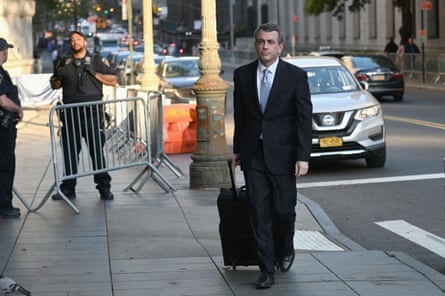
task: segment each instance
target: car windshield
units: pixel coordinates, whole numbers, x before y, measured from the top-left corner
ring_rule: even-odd
[[[337,93],[349,91],[354,91],[358,90],[358,86],[356,82],[349,71],[342,67],[312,67],[305,69],[307,73],[308,77],[308,81],[310,89],[311,94],[333,93]]]
[[[366,69],[370,69],[381,68],[381,67],[393,69],[396,66],[392,63],[393,62],[385,57],[375,56],[373,57],[353,57],[351,60],[354,67],[355,68],[361,70]]]
[[[199,76],[199,70],[198,63],[197,59],[192,61],[168,62],[165,68],[165,78],[180,77],[190,77]]]

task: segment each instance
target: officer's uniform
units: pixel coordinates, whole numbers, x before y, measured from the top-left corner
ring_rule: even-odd
[[[0,137],[1,141],[0,150],[0,208],[4,209],[7,208],[12,208],[12,198],[13,184],[15,173],[15,152],[17,132],[16,123],[17,114],[12,113],[5,110],[0,107]],[[0,95],[5,95],[15,103],[20,106],[20,100],[19,100],[17,87],[13,84],[8,73],[0,65]]]
[[[94,169],[98,169],[105,168],[105,159],[102,152],[105,140],[103,121],[103,112],[95,107],[87,108],[72,108],[73,112],[65,112],[61,114],[60,119],[63,123],[63,127],[61,131],[62,145],[64,149],[65,171],[66,175],[77,174],[77,168],[78,154],[80,153],[82,138],[86,140]],[[86,65],[91,65],[90,68],[99,73],[116,75],[115,71],[109,67],[108,63],[97,54],[91,55],[88,53],[86,57],[81,59],[77,59],[72,56],[65,57],[60,60],[56,66],[54,76],[62,80],[63,96],[63,104],[69,104],[96,101],[100,101],[103,95],[102,90],[102,83],[95,79],[93,74],[86,70]],[[109,193],[111,178],[107,172],[94,175],[94,180],[101,195]],[[60,187],[63,193],[69,197],[75,197],[75,191],[76,179],[64,180]]]

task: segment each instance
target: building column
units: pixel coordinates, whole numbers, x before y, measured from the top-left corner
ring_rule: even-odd
[[[230,187],[230,178],[228,172],[227,160],[232,157],[227,145],[225,130],[225,99],[228,86],[220,76],[221,62],[218,53],[219,45],[217,41],[216,20],[216,7],[215,0],[201,0],[202,24],[202,34],[200,46],[200,58],[199,65],[201,73],[201,77],[195,84],[193,88],[196,94],[197,100],[196,112],[197,120],[197,148],[191,157],[193,161],[190,166],[190,187],[196,189]]]

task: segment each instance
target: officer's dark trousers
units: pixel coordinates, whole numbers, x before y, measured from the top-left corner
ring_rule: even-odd
[[[64,119],[64,123],[61,131],[62,145],[64,154],[65,176],[78,174],[78,166],[79,154],[81,151],[83,137],[88,147],[92,166],[94,170],[102,169],[106,167],[103,149],[105,142],[105,136],[103,130],[103,124],[97,115],[89,116],[82,115],[80,116],[67,114]],[[99,173],[94,175],[94,181],[97,185],[98,191],[106,191],[110,189],[111,176],[106,173]],[[76,182],[75,177],[64,181],[61,185],[61,190],[65,193],[74,193]]]
[[[8,128],[0,127],[0,137],[1,141],[0,148],[0,208],[12,208],[12,197],[13,184],[15,173],[15,150],[16,144],[17,130],[15,126]]]
[[[260,141],[255,153],[252,157],[250,165],[244,172],[246,183],[248,189],[249,211],[254,236],[261,270],[270,273],[274,273],[275,269],[275,263],[279,258],[290,255],[293,251],[293,238],[295,230],[295,223],[296,215],[295,208],[297,199],[296,194],[296,179],[295,174],[281,175],[272,175],[265,164],[262,141]]]

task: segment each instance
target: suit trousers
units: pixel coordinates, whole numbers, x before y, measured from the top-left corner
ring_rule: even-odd
[[[260,269],[269,273],[273,273],[275,269],[275,264],[279,258],[290,255],[293,251],[293,238],[295,230],[295,224],[296,214],[295,209],[297,198],[296,181],[296,177],[293,173],[285,175],[272,175],[266,166],[264,159],[264,152],[261,139],[257,148],[247,169],[244,173],[248,190],[249,206],[250,217],[256,244],[257,254],[261,262]]]

